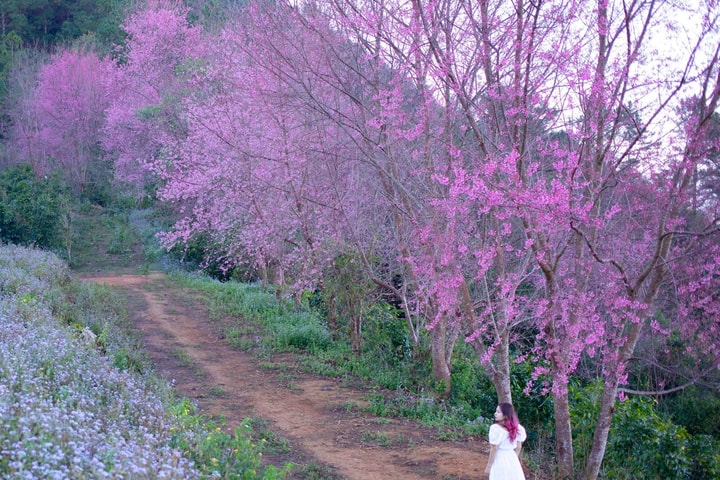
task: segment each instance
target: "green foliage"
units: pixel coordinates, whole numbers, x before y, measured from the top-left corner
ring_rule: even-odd
[[[720,441],[713,437],[708,435],[693,435],[689,440],[688,456],[692,462],[690,476],[690,480],[702,480],[714,478],[720,478]]]
[[[326,349],[332,343],[329,334],[326,328],[308,314],[304,315],[297,314],[287,317],[292,323],[275,323],[272,327],[272,339],[270,343],[274,348],[281,350],[299,350],[303,351],[314,352]]]
[[[361,321],[364,311],[371,303],[370,299],[374,291],[374,286],[367,276],[360,260],[357,256],[351,253],[337,255],[332,263],[323,274],[323,280],[322,298],[327,308],[327,315],[331,330],[336,335],[347,328],[351,329],[350,322],[354,321]],[[360,338],[354,339],[359,342]]]
[[[262,462],[262,451],[266,442],[263,438],[256,444],[252,434],[252,420],[246,418],[232,434],[224,430],[222,425],[217,424],[196,413],[196,409],[186,398],[171,408],[179,427],[173,433],[171,445],[181,450],[187,458],[191,459],[201,474],[200,478],[236,480],[273,480],[285,478],[291,468],[291,464],[279,469],[271,465],[266,467]]]
[[[134,210],[122,200],[106,208],[86,202],[73,204],[73,237],[74,253],[70,263],[76,271],[107,269],[116,271],[120,268],[134,267],[135,272],[148,273],[151,268],[158,268],[164,256],[155,236],[157,229],[154,225],[151,213],[147,210]]]
[[[252,437],[256,442],[260,442],[263,448],[263,452],[279,454],[286,454],[291,452],[290,442],[286,439],[280,437],[273,432],[267,429],[267,423],[264,419],[255,417],[256,418],[247,419],[246,421],[252,429]]]
[[[331,467],[323,464],[319,464],[314,462],[311,462],[306,465],[297,467],[293,469],[293,478],[296,478],[304,480],[340,480],[344,478]]]
[[[428,364],[424,364],[423,360],[413,358],[412,346],[405,327],[404,320],[398,318],[396,309],[389,304],[378,303],[368,308],[363,317],[364,329],[362,349],[359,354],[353,353],[347,338],[335,342],[332,349],[323,354],[314,365],[313,369],[318,372],[324,370],[320,363],[325,362],[325,370],[330,369],[334,370],[333,376],[352,375],[366,381],[370,381],[375,385],[393,390],[404,388],[427,386],[424,382],[430,377]],[[308,358],[307,363],[313,362]]]
[[[83,186],[80,195],[80,200],[84,200],[96,205],[104,206],[108,206],[119,200],[112,197],[116,194],[111,186],[113,167],[111,162],[101,159],[98,154],[88,165],[88,169],[86,182]]]
[[[528,383],[533,377],[534,366],[530,361],[526,360],[520,363],[512,363],[511,368],[511,389],[514,405],[521,421],[528,427],[528,439],[526,443],[531,448],[539,447],[543,441],[552,440],[550,432],[554,432],[554,407],[552,398],[544,389],[542,377],[532,381],[532,387],[527,389]]]
[[[642,397],[634,397],[617,404],[613,420],[612,432],[608,444],[608,451],[604,462],[606,474],[610,478],[624,478],[630,477],[663,480],[683,479],[689,476],[692,460],[688,457],[689,435],[686,430],[663,419],[655,412],[653,400]]]
[[[22,44],[22,40],[16,32],[11,31],[9,32],[0,34],[0,99],[5,97],[7,93],[7,82],[8,72],[12,64],[14,53],[20,49]]]
[[[63,247],[61,239],[66,238],[62,231],[70,225],[68,193],[57,177],[45,178],[37,178],[30,165],[20,165],[5,169],[0,174],[0,239],[6,242],[24,245],[35,245],[45,248],[54,248]]]
[[[364,314],[364,336],[363,355],[373,356],[376,363],[386,368],[404,368],[408,362],[412,362],[412,346],[405,320],[399,317],[399,311],[389,303],[379,302],[370,306]]]
[[[452,387],[451,398],[453,402],[470,406],[476,412],[476,416],[491,415],[497,405],[497,395],[491,381],[484,372],[476,359],[471,356],[467,344],[455,346],[459,349],[452,366]]]
[[[107,227],[110,232],[110,236],[106,248],[107,253],[117,255],[132,253],[139,241],[136,233],[129,222],[129,216],[126,214],[119,214],[112,217],[105,217],[103,220],[108,223]]]
[[[690,387],[663,401],[661,406],[673,419],[677,424],[684,425],[690,433],[710,435],[720,439],[720,397],[714,391],[695,387]]]
[[[366,409],[371,413],[379,416],[398,417],[404,417],[414,419],[427,426],[436,428],[441,439],[448,440],[456,440],[468,435],[486,437],[491,421],[483,417],[476,417],[475,412],[465,406],[457,405],[431,397],[419,395],[412,395],[406,392],[399,392],[391,397],[381,394],[373,394],[369,396],[370,404]]]
[[[646,397],[633,397],[616,404],[615,410],[603,466],[602,478],[613,479],[641,478],[651,480],[671,480],[717,478],[717,473],[720,469],[720,457],[718,453],[718,442],[708,435],[691,436],[684,427],[676,425],[659,414],[654,400]],[[574,384],[569,387],[572,401],[571,416],[574,435],[574,444],[577,464],[582,464],[590,450],[602,392],[601,381],[584,386]]]
[[[8,94],[8,75],[17,60],[19,52],[28,51],[32,49],[47,51],[60,44],[76,43],[106,53],[113,53],[113,47],[124,42],[124,33],[119,26],[131,1],[127,0],[86,0],[64,1],[36,0],[2,0],[0,4],[0,17],[2,24],[2,31],[0,35],[0,100],[4,100]],[[0,139],[6,132],[0,132]]]
[[[203,273],[214,279],[224,282],[230,280],[234,280],[251,281],[255,280],[255,274],[253,269],[247,265],[241,264],[234,264],[214,259],[220,256],[218,252],[222,252],[222,246],[213,241],[208,234],[196,234],[183,245],[177,245],[170,249],[169,253],[172,258],[179,262],[187,269],[201,269]]]
[[[149,371],[149,365],[137,335],[132,333],[130,322],[125,311],[122,298],[110,287],[89,282],[73,281],[66,282],[62,291],[53,305],[53,314],[77,331],[80,337],[86,329],[95,336],[95,347],[102,353],[110,358],[116,369],[142,374]]]
[[[123,38],[119,26],[127,1],[107,0],[52,1],[46,0],[4,0],[0,5],[0,15],[4,20],[3,32],[10,32],[19,37],[25,46],[38,45],[43,47],[76,39],[84,35],[93,34],[107,45],[118,42]]]
[[[125,348],[121,347],[113,353],[113,365],[121,371],[134,371],[139,373],[143,372],[146,367],[144,359],[140,358],[136,353]]]
[[[452,393],[451,400],[454,404],[461,405],[478,417],[486,417],[492,420],[492,415],[497,405],[497,394],[491,381],[482,367],[477,357],[469,346],[463,343],[456,346],[457,353],[454,359],[452,369]],[[543,434],[553,429],[553,406],[552,402],[536,381],[533,387],[526,392],[527,383],[532,377],[533,366],[528,360],[520,363],[512,363],[511,368],[511,391],[515,408],[521,421],[527,427],[528,439],[525,444],[531,448],[537,447],[540,442],[546,440]]]
[[[361,442],[365,444],[380,447],[389,447],[396,441],[390,437],[387,433],[382,432],[364,431],[361,437]]]
[[[173,278],[202,291],[208,300],[212,318],[217,318],[226,315],[231,315],[237,318],[240,324],[233,329],[228,329],[231,341],[235,346],[244,348],[255,342],[255,338],[259,339],[264,347],[282,351],[301,351],[317,353],[330,347],[332,343],[328,330],[314,313],[304,310],[297,310],[292,306],[279,302],[275,296],[257,286],[230,282],[221,283],[205,276],[176,274]],[[250,329],[245,325],[249,322],[257,324],[262,330]],[[251,342],[246,341],[245,337],[253,337]]]

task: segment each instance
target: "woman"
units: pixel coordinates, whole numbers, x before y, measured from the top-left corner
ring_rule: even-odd
[[[517,416],[512,405],[508,403],[500,403],[497,408],[494,415],[496,423],[491,426],[489,432],[489,440],[491,447],[485,473],[489,476],[489,480],[526,480],[519,459],[519,455],[522,445],[526,438],[526,430],[519,424]]]

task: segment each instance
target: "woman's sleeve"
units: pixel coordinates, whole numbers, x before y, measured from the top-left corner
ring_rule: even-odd
[[[503,438],[503,428],[496,424],[490,426],[488,438],[489,436],[489,443],[493,445],[498,445],[502,442]]]
[[[525,428],[521,425],[519,425],[519,427],[517,441],[521,442],[525,442],[527,438],[527,434]]]

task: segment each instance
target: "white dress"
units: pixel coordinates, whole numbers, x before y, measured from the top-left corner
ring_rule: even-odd
[[[497,424],[493,424],[490,428],[489,433],[489,443],[493,445],[497,445],[497,451],[489,475],[489,480],[526,480],[518,457],[514,450],[519,442],[524,442],[527,437],[525,429],[520,425],[518,429],[518,434],[515,440],[511,442],[509,438],[509,432],[503,427]]]

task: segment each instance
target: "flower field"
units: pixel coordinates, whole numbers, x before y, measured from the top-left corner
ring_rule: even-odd
[[[252,441],[252,428],[246,421],[233,435],[201,415],[187,399],[177,398],[167,384],[149,372],[136,345],[122,328],[121,304],[115,304],[112,293],[105,287],[81,283],[72,277],[66,265],[53,254],[26,248],[0,245],[0,479],[163,479],[216,478],[220,479],[271,480],[284,477],[291,466],[280,469],[262,464],[260,447]]]
[[[21,479],[110,478],[188,478],[196,476],[192,464],[176,449],[170,447],[172,420],[165,410],[166,395],[159,386],[136,374],[119,370],[97,348],[92,335],[83,338],[79,331],[62,324],[54,314],[63,295],[62,287],[72,281],[64,264],[51,254],[19,247],[1,246],[0,251],[0,477]]]

